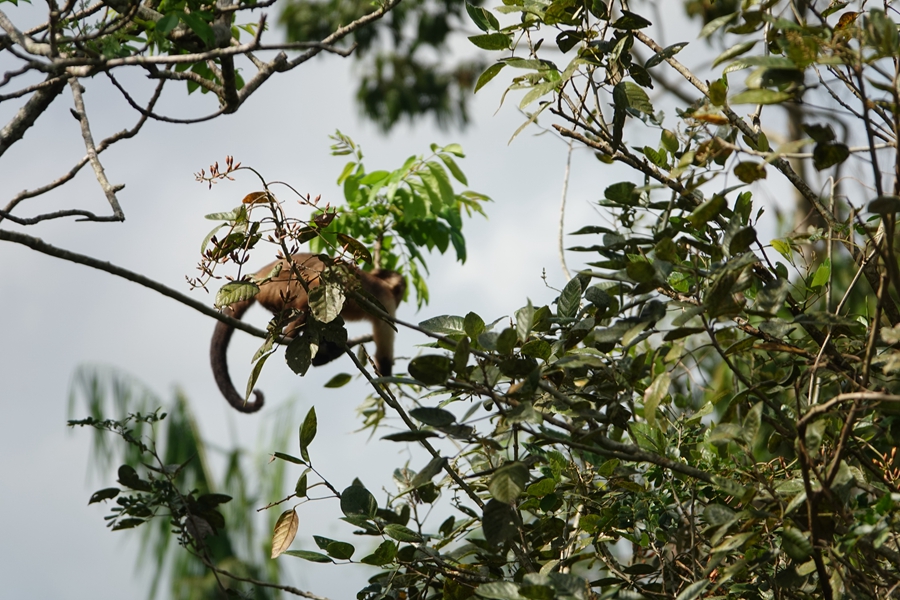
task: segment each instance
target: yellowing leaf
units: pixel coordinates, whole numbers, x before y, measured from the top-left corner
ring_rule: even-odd
[[[293,541],[298,529],[299,523],[299,519],[295,510],[291,509],[281,514],[275,526],[272,541],[272,545],[271,558],[276,558],[281,554],[287,550]]]
[[[859,12],[848,11],[842,15],[839,19],[835,29],[839,30],[847,27],[853,23],[861,13]]]
[[[251,204],[264,203],[270,200],[269,194],[264,191],[259,192],[253,192],[245,196],[242,201],[243,204]]]

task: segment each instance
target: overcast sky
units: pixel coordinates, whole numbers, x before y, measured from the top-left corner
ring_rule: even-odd
[[[187,293],[186,276],[194,276],[201,241],[212,225],[202,215],[232,209],[245,194],[259,187],[249,175],[207,190],[192,174],[229,154],[272,180],[285,180],[299,190],[335,203],[343,197],[335,181],[346,160],[329,156],[329,135],[339,128],[363,146],[368,170],[398,168],[409,155],[427,153],[429,143],[461,142],[468,157],[460,162],[472,189],[492,196],[487,220],[477,217],[464,223],[470,258],[464,266],[450,256],[429,258],[432,303],[417,313],[411,304],[400,307],[400,318],[416,322],[439,314],[477,312],[488,322],[513,313],[530,298],[536,306],[550,302],[557,294],[543,283],[558,288],[565,284],[556,249],[560,198],[566,159],[566,143],[530,128],[508,146],[507,141],[522,121],[513,97],[495,114],[506,79],[503,73],[472,100],[472,125],[464,132],[442,132],[428,122],[402,127],[386,136],[361,119],[352,101],[354,72],[352,61],[323,56],[288,74],[272,78],[237,114],[190,126],[150,123],[135,140],[125,141],[102,156],[110,182],[127,184],[119,195],[127,220],[123,223],[103,224],[56,220],[22,230],[54,245],[100,258],[141,273]],[[115,484],[114,472],[89,475],[89,431],[65,429],[69,380],[80,365],[97,365],[127,372],[169,401],[176,386],[185,391],[208,439],[226,445],[236,442],[261,453],[297,450],[271,447],[256,435],[272,406],[251,417],[237,413],[221,398],[210,372],[207,349],[214,322],[190,308],[114,276],[42,255],[14,243],[0,244],[2,416],[0,445],[0,578],[4,597],[85,599],[142,598],[147,591],[147,571],[135,572],[138,545],[135,532],[108,533],[102,520],[109,506],[86,504],[92,491]],[[360,425],[355,410],[368,392],[358,380],[339,390],[322,389],[323,382],[350,367],[339,360],[299,380],[279,359],[270,359],[259,383],[271,406],[297,397],[301,414],[315,404],[320,419],[316,448],[336,459],[320,464],[340,488],[361,474],[381,501],[380,487],[390,487],[390,472],[408,458],[403,446],[351,434]],[[68,95],[57,102],[0,163],[0,203],[22,189],[44,183],[64,173],[84,153]],[[600,165],[588,151],[575,151],[565,230],[607,222],[594,204],[608,183],[631,177],[622,169]],[[283,556],[291,583],[332,598],[351,598],[372,572],[362,567],[325,567]],[[133,124],[137,115],[101,80],[88,82],[85,100],[97,138]],[[24,203],[24,215],[65,207],[78,207],[106,214],[109,206],[87,169],[60,193]],[[304,513],[294,548],[312,549],[312,534],[348,537],[349,529],[334,530],[336,510]],[[233,376],[240,390],[258,341],[238,331],[229,352]],[[186,95],[173,85],[164,107],[188,117],[214,109],[215,98]],[[402,331],[398,339],[398,372],[417,351],[422,338]],[[682,53],[688,60],[709,51],[701,41]],[[0,104],[0,122],[5,123],[19,106]],[[266,321],[262,311],[252,310],[246,318],[259,326]],[[569,252],[569,268],[578,268],[586,258]],[[196,291],[190,294],[212,305],[212,297]],[[695,40],[694,32],[666,42]],[[14,20],[18,9],[3,4]],[[423,456],[409,466],[421,469]],[[567,239],[566,246],[589,240]]]

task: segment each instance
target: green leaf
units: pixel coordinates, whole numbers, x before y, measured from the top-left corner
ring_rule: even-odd
[[[345,298],[344,291],[340,286],[330,283],[323,283],[310,289],[308,294],[310,310],[313,317],[321,323],[329,323],[338,317],[343,309]]]
[[[822,12],[822,17],[825,18],[845,8],[850,2],[844,1],[838,1],[832,0],[828,7],[825,8]]]
[[[666,333],[664,337],[664,341],[673,341],[699,333],[706,332],[705,328],[699,327],[680,327]]]
[[[729,243],[729,253],[733,256],[747,251],[750,247],[757,239],[757,235],[755,230],[752,226],[748,226],[739,229],[733,234]]]
[[[452,143],[443,147],[440,151],[452,154],[458,158],[466,158],[464,153],[461,145],[456,143]]]
[[[393,541],[387,540],[378,546],[375,552],[359,560],[362,563],[377,566],[381,566],[389,563],[393,561],[397,554],[397,546]]]
[[[404,526],[397,524],[388,524],[383,528],[386,534],[393,539],[402,542],[415,543],[419,543],[423,541],[422,536],[416,532]]]
[[[735,105],[746,104],[765,105],[778,104],[794,98],[793,93],[764,89],[750,89],[735,95],[731,98],[730,104]]]
[[[676,134],[672,131],[664,128],[661,133],[661,144],[668,151],[673,154],[679,150],[680,144]]]
[[[577,315],[579,310],[582,292],[582,288],[580,280],[576,277],[571,279],[564,288],[557,301],[557,316],[561,318],[573,318]]]
[[[161,35],[166,35],[170,32],[177,26],[179,19],[177,13],[171,13],[164,16],[158,21],[156,22],[155,31]]]
[[[248,281],[235,281],[224,284],[220,289],[216,296],[214,304],[217,308],[221,308],[255,297],[259,292],[260,287],[256,284]]]
[[[735,534],[726,539],[710,551],[712,553],[726,553],[741,549],[746,546],[748,541],[752,539],[757,534],[751,531]]]
[[[439,434],[433,431],[420,429],[416,430],[406,431],[385,435],[381,439],[389,441],[402,442],[414,442],[435,437],[439,437]]]
[[[645,260],[636,260],[626,265],[626,273],[630,279],[638,283],[648,283],[652,281],[656,278],[656,271],[652,264]]]
[[[455,416],[450,412],[443,409],[430,407],[420,407],[409,411],[410,416],[423,423],[430,426],[439,427],[447,426],[456,422]]]
[[[803,124],[803,129],[805,133],[817,143],[825,143],[833,141],[836,137],[832,127],[828,124]]]
[[[496,51],[509,49],[512,42],[512,35],[503,33],[493,33],[471,36],[468,39],[476,46],[484,50],[494,50]]]
[[[535,310],[529,298],[527,305],[515,312],[516,322],[516,331],[518,340],[524,343],[530,336]]]
[[[264,364],[273,353],[269,353],[262,356],[255,362],[247,383],[244,400],[248,401],[258,379]]]
[[[284,554],[300,558],[309,561],[319,563],[333,563],[333,560],[329,557],[323,554],[317,552],[301,550],[294,551],[290,550],[284,552]]]
[[[721,504],[711,504],[706,506],[703,512],[703,520],[709,524],[714,526],[718,526],[732,522],[735,518],[735,512],[730,508]]]
[[[744,183],[752,183],[757,180],[766,178],[766,164],[764,163],[748,160],[737,164],[734,168],[734,175]]]
[[[469,312],[464,319],[463,325],[464,327],[464,333],[469,336],[470,339],[476,339],[485,329],[485,324],[482,318],[474,312]]]
[[[419,326],[429,332],[441,335],[466,335],[465,320],[463,317],[447,315],[435,317],[426,320],[419,323]]]
[[[496,342],[496,350],[499,354],[506,355],[510,355],[514,350],[517,339],[517,332],[512,328],[506,328],[498,335]]]
[[[528,486],[525,492],[530,496],[542,498],[553,492],[559,483],[554,479],[549,477],[538,481]]]
[[[645,146],[642,150],[642,153],[656,166],[662,168],[667,168],[667,154],[665,150],[658,150],[649,146]]]
[[[668,395],[671,382],[671,378],[668,371],[664,371],[654,379],[650,386],[645,390],[644,397],[644,416],[647,422],[650,427],[656,427],[656,411],[661,401]]]
[[[811,556],[812,550],[812,545],[806,534],[795,528],[791,527],[785,526],[781,534],[782,548],[789,557],[798,562],[804,562]]]
[[[727,494],[740,498],[746,493],[746,489],[735,481],[718,475],[712,475],[712,483],[717,487]]]
[[[113,531],[117,531],[129,529],[134,528],[141,525],[146,522],[144,519],[136,518],[127,518],[123,519],[117,520],[111,529]]]
[[[758,41],[754,40],[736,44],[727,49],[714,60],[711,66],[714,67],[720,64],[743,54],[752,49]]]
[[[508,504],[492,499],[485,506],[482,517],[482,528],[486,541],[493,545],[498,546],[515,537],[518,532],[516,525],[514,509]]]
[[[704,202],[693,211],[686,219],[695,227],[699,227],[718,216],[728,205],[724,196],[716,194],[711,199]]]
[[[677,43],[666,47],[666,48],[650,57],[644,64],[644,68],[648,70],[679,53],[682,49],[688,45],[687,41],[681,43]]]
[[[608,20],[609,16],[609,11],[607,3],[603,0],[590,0],[589,5],[589,10],[594,17],[601,20]]]
[[[478,596],[491,600],[531,600],[520,594],[518,585],[512,582],[506,581],[498,581],[479,585],[475,590]]]
[[[726,82],[721,79],[719,79],[712,82],[709,87],[709,98],[711,103],[715,106],[719,107],[724,105],[727,99],[727,92],[728,88]]]
[[[305,460],[309,460],[306,454],[306,450],[315,438],[317,431],[317,416],[314,407],[311,407],[307,414],[299,431],[299,443],[302,454]]]
[[[532,87],[525,95],[520,102],[519,109],[524,111],[526,107],[539,98],[559,88],[563,82],[562,80],[557,80],[555,81],[543,82]]]
[[[464,185],[469,185],[465,175],[453,159],[453,158],[445,154],[439,154],[438,157],[445,165],[455,179]]]
[[[453,207],[455,197],[452,185],[446,172],[442,166],[435,162],[429,162],[425,165],[433,175],[438,187],[438,192],[441,198],[442,205],[446,207]]]
[[[440,385],[444,383],[451,374],[452,361],[449,357],[442,355],[423,355],[413,359],[408,366],[408,371],[410,375],[425,385]]]
[[[831,261],[827,256],[817,268],[810,284],[810,287],[814,289],[826,285],[830,279],[831,271]]]
[[[735,12],[718,17],[708,22],[701,30],[698,36],[701,39],[709,36],[720,28],[734,20],[738,17],[738,13]]]
[[[477,27],[483,31],[496,31],[500,29],[499,23],[495,16],[489,11],[483,8],[474,6],[466,2],[465,7],[468,14]]]
[[[415,475],[410,483],[410,488],[415,489],[419,488],[431,482],[432,479],[444,469],[448,462],[446,457],[437,456],[430,461],[420,472]]]
[[[900,212],[900,197],[893,195],[884,195],[878,197],[869,203],[868,208],[869,212],[878,214],[889,215]]]
[[[840,143],[832,143],[818,143],[815,147],[813,153],[813,163],[818,172],[844,162],[849,156],[850,152],[846,144]]]
[[[208,23],[195,13],[179,13],[178,16],[185,24],[190,29],[201,39],[208,48],[215,47],[215,35],[211,27]]]
[[[790,285],[786,278],[779,277],[773,281],[766,284],[763,289],[758,292],[753,307],[753,312],[773,316],[783,307],[789,293]]]
[[[348,487],[341,492],[340,503],[341,510],[345,516],[360,515],[370,518],[375,516],[377,509],[377,503],[374,497],[364,486],[355,484]]]
[[[615,108],[629,108],[643,113],[652,115],[654,111],[653,107],[646,92],[641,87],[634,83],[629,81],[622,81],[615,86],[613,90],[613,97]]]
[[[306,497],[308,486],[308,476],[305,471],[298,479],[297,483],[295,485],[295,495],[300,498]]]
[[[340,560],[349,560],[355,552],[355,547],[351,544],[339,541],[332,541],[324,548],[330,557]]]
[[[457,344],[453,358],[453,370],[457,373],[463,375],[466,373],[470,351],[470,343],[469,338],[465,335]]]
[[[111,499],[115,497],[122,491],[118,488],[105,488],[94,493],[91,497],[89,501],[89,505],[95,503]]]
[[[489,490],[493,498],[499,502],[510,504],[514,502],[521,494],[524,490],[529,476],[528,468],[522,462],[512,462],[504,465],[497,470],[494,474],[489,485]]]
[[[298,336],[289,343],[285,351],[285,357],[286,363],[293,372],[301,376],[305,375],[311,365],[312,357],[311,340],[306,336]]]
[[[290,455],[284,453],[278,452],[274,452],[273,456],[282,460],[296,464],[303,465],[308,465],[305,461]]]
[[[771,242],[771,246],[778,252],[788,260],[792,260],[793,253],[789,242],[783,240],[777,239],[772,239]]]
[[[648,20],[639,14],[626,10],[621,10],[622,16],[610,25],[614,28],[624,30],[633,30],[642,29],[648,27],[653,24]]]
[[[348,383],[352,380],[352,376],[347,373],[339,373],[332,377],[324,386],[326,388],[338,388],[342,387]]]
[[[546,341],[542,339],[535,339],[527,342],[521,347],[520,352],[525,356],[536,358],[538,358],[545,361],[549,359],[552,354],[552,346]]]
[[[763,402],[757,402],[748,412],[742,423],[743,435],[744,440],[750,445],[752,445],[759,430],[761,422],[763,409]]]
[[[479,77],[474,88],[474,93],[476,93],[490,81],[506,66],[505,63],[497,63],[488,67]]]
[[[709,580],[702,579],[691,584],[684,588],[678,595],[675,600],[694,600],[702,594],[710,584]]]

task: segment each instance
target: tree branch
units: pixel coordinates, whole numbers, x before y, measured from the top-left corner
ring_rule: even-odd
[[[254,336],[265,339],[267,333],[240,320],[229,317],[209,306],[143,275],[95,258],[53,246],[38,238],[16,232],[0,229],[0,240],[21,244],[44,254],[86,266],[109,273],[151,289],[163,295],[188,306],[208,316]]]
[[[73,114],[80,123],[82,136],[87,151],[87,155],[93,169],[97,180],[103,190],[117,220],[124,221],[125,217],[116,196],[117,191],[123,189],[124,185],[113,186],[108,180],[103,167],[99,160],[90,128],[86,111],[83,100],[84,89],[76,78],[71,78],[69,82],[72,91],[75,107]]]
[[[66,84],[66,78],[61,78],[56,75],[51,75],[46,79],[54,81],[46,87],[36,90],[33,95],[0,132],[0,157],[14,144],[23,137],[27,129],[31,127],[62,91]]]

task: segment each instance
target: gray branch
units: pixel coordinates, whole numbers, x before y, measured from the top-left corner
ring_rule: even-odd
[[[26,103],[0,132],[0,157],[14,144],[24,136],[26,130],[32,126],[40,115],[44,112],[62,91],[66,84],[66,79],[50,75],[47,80],[54,80],[48,86],[37,90]]]
[[[87,152],[87,156],[95,174],[97,180],[103,190],[117,220],[124,221],[125,217],[115,194],[125,186],[123,185],[114,186],[108,181],[103,167],[98,158],[83,100],[83,88],[77,79],[73,78],[69,81],[72,91],[75,107],[73,114],[80,123],[82,136]]]
[[[0,240],[21,244],[44,254],[100,270],[139,284],[188,306],[206,315],[223,322],[257,337],[266,339],[267,333],[244,322],[224,315],[215,309],[186,295],[145,276],[101,260],[50,245],[39,238],[16,232],[0,229]]]

